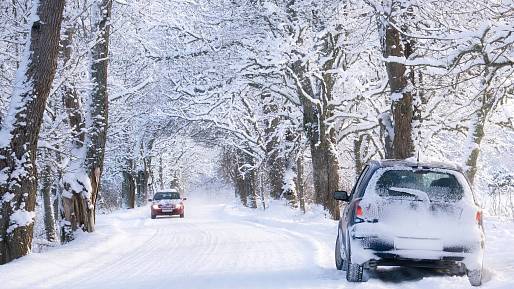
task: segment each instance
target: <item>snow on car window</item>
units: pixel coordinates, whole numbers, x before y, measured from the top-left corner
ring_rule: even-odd
[[[461,200],[464,194],[463,188],[453,173],[428,169],[414,170],[416,169],[395,169],[385,170],[379,177],[374,185],[377,194],[382,197],[437,202],[455,202]]]

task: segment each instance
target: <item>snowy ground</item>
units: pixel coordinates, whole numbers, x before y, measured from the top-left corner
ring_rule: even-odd
[[[83,234],[73,243],[38,254],[34,254],[0,267],[0,289],[33,288],[113,289],[150,288],[214,288],[248,289],[253,288],[379,288],[470,288],[466,277],[446,275],[435,271],[399,268],[383,269],[375,273],[367,283],[357,284],[347,283],[342,272],[336,270],[333,263],[333,247],[336,230],[336,222],[324,219],[321,212],[302,215],[278,203],[273,203],[271,209],[263,211],[238,208],[231,200],[214,198],[212,194],[191,194],[187,202],[185,219],[169,218],[150,219],[148,207],[98,216],[97,231],[93,234]],[[514,288],[514,225],[512,221],[502,222],[488,218],[487,223],[486,281],[482,288]]]

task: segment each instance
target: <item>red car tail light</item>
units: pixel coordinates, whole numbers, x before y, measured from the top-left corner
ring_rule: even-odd
[[[476,222],[480,225],[482,225],[483,220],[482,211],[477,211],[475,216]]]
[[[357,204],[356,207],[356,216],[362,218],[363,216],[363,210],[361,206]]]
[[[364,212],[363,208],[360,204],[360,200],[357,200],[355,203],[355,216],[356,220],[363,221],[364,217]]]

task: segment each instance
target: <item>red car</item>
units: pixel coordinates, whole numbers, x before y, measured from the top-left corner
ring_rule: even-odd
[[[181,198],[180,194],[175,190],[169,190],[167,191],[162,191],[158,192],[154,195],[153,199],[149,199],[150,202],[152,202],[151,209],[151,218],[154,219],[160,215],[179,215],[182,219],[184,216],[184,206],[183,202],[187,198]]]

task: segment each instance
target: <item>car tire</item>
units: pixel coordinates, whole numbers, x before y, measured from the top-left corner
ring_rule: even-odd
[[[181,215],[180,213],[180,218],[184,218],[184,213],[182,213]]]
[[[351,260],[351,247],[349,247],[347,251],[346,260],[346,278],[348,282],[362,282],[367,281],[367,272],[365,278],[364,266],[361,265],[356,263],[352,263]]]
[[[469,282],[472,286],[481,286],[482,284],[482,269],[478,269],[474,270],[467,270],[467,275]]]
[[[151,214],[151,219],[156,219],[156,215],[155,214]]]
[[[341,251],[340,238],[339,233],[336,240],[335,251],[335,262],[337,270],[341,270],[345,271],[347,266],[346,261],[341,255],[343,255],[340,253],[345,253]]]
[[[363,278],[364,270],[363,266],[353,263],[348,263],[346,273],[346,277],[347,281],[352,282],[363,282]]]

